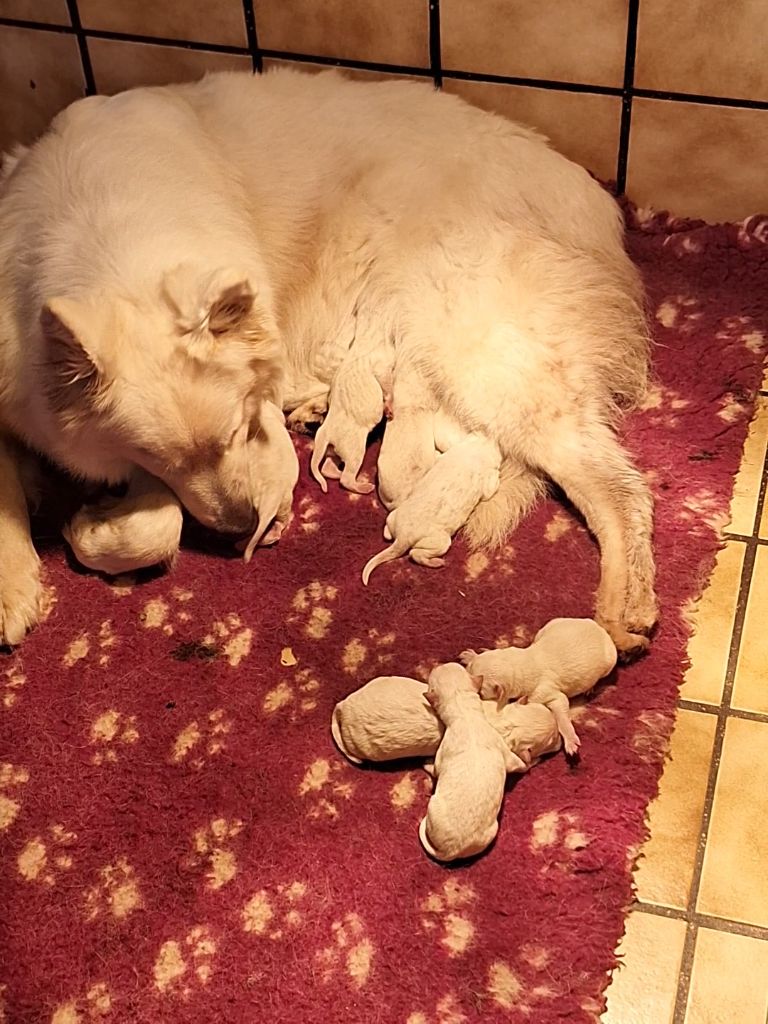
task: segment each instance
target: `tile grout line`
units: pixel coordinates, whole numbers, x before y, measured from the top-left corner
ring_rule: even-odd
[[[247,43],[252,62],[252,69],[254,73],[261,73],[262,69],[262,61],[259,47],[253,0],[242,0],[243,14],[245,26]]]
[[[439,0],[428,0],[428,35],[430,66],[436,88],[441,88],[443,74],[441,60],[441,25]]]
[[[632,911],[673,920],[677,920],[695,924],[697,927],[705,927],[711,930],[720,931],[768,941],[768,927],[747,924],[731,918],[722,918],[697,912],[691,916],[686,910],[662,905],[644,902],[637,900],[632,907]]]
[[[87,37],[81,22],[77,0],[67,0],[67,7],[71,23],[71,31],[76,37],[77,44],[81,63],[86,95],[92,95],[96,93],[96,85],[88,47]]]
[[[685,915],[687,926],[679,973],[673,1018],[673,1024],[685,1024],[699,923],[705,915],[699,915],[697,908],[704,861],[709,834],[716,786],[729,714],[738,659],[744,627],[746,609],[758,544],[747,544],[741,576],[721,701],[717,713],[717,722],[711,755],[707,787],[691,884]],[[753,523],[752,540],[757,536],[766,499],[766,482],[768,478],[768,451],[764,457],[760,485]],[[707,917],[714,922],[719,919]]]
[[[676,704],[679,709],[726,718],[735,718],[743,720],[760,722],[768,724],[768,712],[756,712],[730,707],[726,708],[698,701],[680,698]]]
[[[616,185],[616,194],[621,195],[625,193],[629,151],[636,51],[639,13],[639,0],[629,0],[627,16],[627,25],[622,96],[622,103],[617,156]]]
[[[420,77],[436,77],[433,67],[416,67],[275,50],[269,51],[256,46],[240,46],[102,30],[76,28],[72,25],[51,24],[27,19],[0,17],[0,27],[12,27],[44,32],[82,36],[84,42],[91,38],[138,43],[176,48],[253,57],[254,50],[261,56],[290,61],[315,63],[330,66]],[[626,91],[625,87],[517,76],[496,75],[445,68],[441,66],[439,72],[441,78],[445,78],[569,92],[611,96],[622,98]],[[768,100],[755,100],[742,97],[717,96],[633,87],[629,91],[632,99],[640,98],[671,102],[693,103],[699,105],[768,110]],[[768,390],[762,389],[760,393],[768,396]]]

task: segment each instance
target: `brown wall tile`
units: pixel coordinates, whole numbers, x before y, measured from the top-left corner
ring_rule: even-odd
[[[85,28],[99,30],[237,46],[247,46],[242,0],[147,0],[79,0],[79,9],[82,23]]]
[[[445,90],[459,95],[478,106],[501,114],[538,129],[551,140],[554,147],[571,159],[581,164],[603,179],[615,179],[621,108],[621,100],[617,97],[506,85],[445,79],[443,85]]]
[[[71,102],[84,95],[84,84],[77,42],[73,35],[3,26],[0,30],[0,147],[4,149],[14,142],[29,143],[44,130],[53,116]]]
[[[66,0],[0,0],[0,17],[41,22],[48,24],[71,25]]]
[[[175,47],[115,40],[89,39],[89,48],[97,91],[106,94],[112,94],[135,86],[148,85],[162,85],[199,79],[208,71],[235,70],[252,71],[251,57],[192,50]]]
[[[428,25],[428,0],[355,0],[349,3],[342,0],[255,0],[256,23],[260,44],[264,49],[420,67],[429,66]]]
[[[445,68],[483,73],[616,86],[623,83],[627,10],[626,0],[561,0],[557,3],[524,0],[440,0],[442,63]]]
[[[336,72],[346,78],[361,81],[383,81],[404,80],[420,82],[432,82],[431,78],[394,74],[364,69],[346,68],[335,68]],[[263,71],[267,71],[279,68],[292,68],[297,71],[301,71],[309,73],[318,73],[331,70],[330,66],[317,63],[273,58],[267,58],[262,61]]]
[[[698,0],[691,2],[676,0],[643,0],[639,9],[638,40],[634,82],[638,87],[724,97],[768,100],[768,60],[766,56],[766,43],[768,39],[768,9],[765,0]]]
[[[633,109],[629,155],[627,193],[637,202],[671,210],[675,213],[713,220],[739,219],[768,209],[768,110],[750,110],[657,100],[635,99]]]

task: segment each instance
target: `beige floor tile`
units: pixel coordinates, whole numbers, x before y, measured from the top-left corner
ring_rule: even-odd
[[[635,875],[638,898],[642,901],[682,909],[687,906],[700,830],[716,724],[715,715],[683,710],[679,712],[671,743],[670,756],[661,779],[659,795],[649,809],[650,838],[643,848],[643,855]]]
[[[700,886],[697,908],[700,912],[768,928],[768,832],[764,826],[768,815],[768,723],[731,718],[727,723]]]
[[[719,704],[721,700],[745,551],[744,542],[730,541],[718,554],[714,571],[696,610],[694,618],[694,633],[689,641],[688,652],[691,659],[691,665],[686,674],[680,693],[681,697],[710,704]]]
[[[732,706],[744,710],[768,713],[768,629],[765,624],[768,619],[768,548],[760,546],[757,550],[750,588],[731,702]]]
[[[628,917],[626,931],[618,950],[624,958],[624,965],[615,971],[607,995],[607,1009],[602,1018],[603,1024],[670,1024],[673,1014],[679,973],[686,930],[686,923],[635,911]]]
[[[740,468],[735,481],[733,498],[731,505],[731,520],[727,529],[734,533],[751,535],[753,530],[758,497],[768,442],[768,397],[760,396],[745,445]]]
[[[768,539],[768,502],[766,502],[763,508],[759,530],[759,536],[764,539]]]
[[[768,1010],[768,941],[702,928],[698,932],[685,1023],[690,1024],[765,1024]]]

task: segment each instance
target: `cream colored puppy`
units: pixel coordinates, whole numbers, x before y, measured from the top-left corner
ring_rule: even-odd
[[[405,501],[388,514],[384,531],[385,538],[393,541],[392,545],[369,560],[364,567],[362,577],[366,586],[373,570],[383,563],[396,559],[408,553],[413,561],[429,567],[441,567],[444,563],[443,555],[449,550],[453,534],[463,526],[476,504],[493,496],[499,485],[500,454],[497,447],[490,441],[478,435],[470,435],[441,455]]]
[[[438,860],[449,861],[478,854],[493,842],[498,830],[498,816],[502,803],[507,772],[514,771],[520,760],[509,749],[500,735],[488,722],[483,712],[479,693],[468,672],[459,665],[452,663],[435,668],[428,679],[427,699],[446,728],[434,762],[435,789],[419,827],[419,836],[426,851]]]
[[[438,748],[445,728],[426,698],[427,685],[417,680],[399,675],[375,678],[339,702],[334,709],[331,726],[332,735],[340,751],[353,763],[376,762],[417,757],[432,757]],[[543,756],[560,748],[560,739],[554,716],[542,705],[513,703],[498,711],[494,702],[482,701],[483,714],[520,761],[513,770],[523,772]]]
[[[569,698],[586,693],[616,666],[617,650],[609,634],[592,619],[553,619],[539,631],[528,648],[507,648],[487,651],[479,654],[472,650],[463,651],[459,659],[473,677],[479,680],[483,697],[497,700],[500,709],[510,700],[518,699],[545,704],[555,716],[567,753],[573,755],[579,750],[580,742],[569,716]]]
[[[87,568],[110,575],[119,575],[157,564],[170,567],[175,560],[178,552],[182,527],[181,505],[175,495],[159,481],[137,470],[124,497],[107,499],[97,504],[81,508],[62,532],[78,561]]]
[[[251,486],[257,518],[257,528],[244,549],[244,561],[249,562],[257,545],[274,544],[281,536],[290,518],[293,494],[299,476],[299,463],[293,443],[287,430],[283,413],[275,404],[265,400],[262,408],[259,431],[248,443]]]
[[[369,434],[381,421],[385,413],[385,397],[391,389],[392,367],[395,351],[388,341],[369,348],[355,344],[335,375],[330,391],[328,412],[315,437],[310,469],[323,491],[327,491],[326,478],[337,479],[345,489],[362,494],[372,493],[374,484],[357,481],[357,477],[364,459]],[[334,449],[335,458],[344,465],[339,469],[331,457],[322,462],[330,446]]]

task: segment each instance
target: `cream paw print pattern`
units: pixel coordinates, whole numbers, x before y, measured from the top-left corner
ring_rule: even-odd
[[[217,951],[217,944],[207,925],[196,925],[190,929],[182,940],[170,939],[163,943],[159,951],[153,967],[154,988],[161,997],[176,997],[186,1000],[197,990],[209,984],[215,968],[215,959]]]
[[[115,709],[110,709],[97,716],[91,724],[89,737],[91,745],[96,747],[92,755],[91,760],[94,765],[113,764],[117,762],[123,748],[132,746],[137,743],[139,737],[136,715],[126,715]]]
[[[360,990],[366,986],[373,970],[376,951],[373,943],[367,932],[365,922],[357,912],[348,912],[340,919],[333,921],[331,928],[331,942],[314,955],[321,982],[327,984],[334,980],[338,975],[343,974],[353,989]]]
[[[324,639],[328,635],[333,619],[332,605],[338,597],[339,587],[316,580],[305,586],[299,588],[294,595],[291,605],[294,613],[288,617],[288,623],[297,625],[305,637],[316,641]]]
[[[8,762],[2,762],[0,766],[0,835],[12,826],[21,809],[23,788],[29,781],[30,773],[25,767],[16,766]]]
[[[262,889],[254,893],[247,901],[241,912],[242,929],[252,936],[261,936],[276,941],[291,936],[304,925],[308,890],[307,884],[299,879],[289,883],[279,884],[272,890]]]
[[[142,906],[143,902],[138,878],[134,869],[125,857],[119,857],[114,863],[105,865],[98,871],[98,880],[85,894],[85,912],[87,920],[93,921],[101,915],[107,915],[121,922]]]
[[[337,760],[331,761],[325,758],[318,758],[309,765],[298,787],[298,796],[303,798],[307,806],[306,814],[311,818],[337,818],[343,805],[350,801],[356,789],[356,784],[348,779],[349,773],[346,766]]]
[[[472,885],[451,879],[445,882],[441,889],[430,892],[421,904],[421,926],[424,931],[433,935],[450,958],[460,957],[471,947],[475,939],[476,929],[472,919],[472,907],[478,897]]]
[[[184,763],[197,770],[201,769],[206,763],[222,754],[226,748],[228,737],[232,729],[232,722],[223,708],[217,708],[203,718],[190,721],[177,735],[172,744],[170,758],[172,763],[177,764]]]
[[[320,679],[308,668],[297,668],[290,680],[282,678],[266,692],[262,700],[262,710],[268,717],[285,710],[291,722],[297,721],[317,708],[318,697],[321,686]]]
[[[110,1019],[114,1020],[113,1012],[115,1008],[109,986],[104,982],[97,982],[90,987],[82,999],[68,1001],[57,1006],[50,1019],[50,1024],[92,1024],[100,1022],[106,1024]],[[4,1021],[0,1016],[0,1024]]]
[[[228,820],[222,817],[212,819],[206,826],[195,831],[192,843],[193,850],[188,859],[189,866],[196,867],[202,865],[206,867],[205,875],[207,888],[216,891],[221,889],[235,878],[238,868],[233,840],[242,833],[243,823],[240,819]]]
[[[17,857],[16,864],[18,876],[26,882],[41,885],[53,887],[73,866],[73,849],[77,836],[61,824],[53,824],[46,832],[33,836],[26,841]]]

